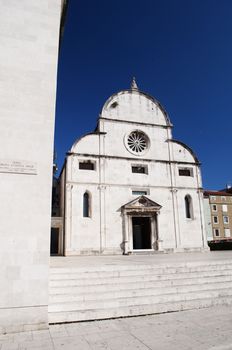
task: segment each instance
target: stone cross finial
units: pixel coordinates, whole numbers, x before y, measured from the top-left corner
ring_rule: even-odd
[[[138,90],[138,88],[135,77],[133,77],[131,84],[131,89],[134,90]]]

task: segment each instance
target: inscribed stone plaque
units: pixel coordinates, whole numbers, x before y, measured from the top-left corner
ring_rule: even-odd
[[[37,165],[35,162],[31,162],[22,160],[0,160],[0,173],[8,173],[21,174],[36,175],[37,173]]]

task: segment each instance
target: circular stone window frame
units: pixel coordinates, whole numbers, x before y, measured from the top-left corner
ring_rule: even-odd
[[[135,129],[131,131],[126,133],[124,137],[124,144],[126,149],[132,154],[136,156],[140,157],[146,154],[148,151],[150,147],[150,140],[146,133],[143,131],[139,129]],[[131,134],[135,132],[143,134],[146,141],[146,147],[143,151],[139,152],[133,151],[128,144],[128,139]]]

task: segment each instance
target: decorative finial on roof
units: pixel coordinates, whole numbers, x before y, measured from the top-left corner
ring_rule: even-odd
[[[138,90],[138,88],[135,77],[133,77],[131,84],[131,89],[134,90]]]

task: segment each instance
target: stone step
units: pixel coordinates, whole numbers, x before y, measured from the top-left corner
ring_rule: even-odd
[[[215,283],[215,281],[209,283],[205,283],[199,286],[199,284],[193,284],[177,286],[164,287],[161,283],[160,287],[154,286],[147,288],[126,289],[122,290],[118,289],[118,290],[109,291],[108,289],[105,291],[86,291],[74,293],[68,289],[65,294],[51,294],[49,298],[49,305],[56,303],[62,303],[67,302],[80,301],[85,302],[89,300],[107,300],[121,298],[127,298],[141,296],[155,296],[166,294],[175,294],[208,290],[206,291],[215,290],[219,291],[223,289],[232,288],[232,279],[227,282],[221,282]]]
[[[192,278],[179,279],[175,280],[174,279],[154,281],[148,281],[117,283],[119,282],[113,283],[113,282],[105,284],[101,283],[101,284],[90,285],[86,286],[86,285],[64,286],[62,285],[54,287],[50,287],[50,295],[59,294],[65,294],[69,293],[71,294],[76,293],[74,294],[84,293],[88,294],[89,293],[101,293],[107,291],[130,290],[134,291],[138,289],[155,288],[165,288],[173,286],[182,286],[196,284],[201,285],[209,283],[228,282],[232,281],[232,275],[217,275],[219,276],[208,277],[208,276],[204,277]]]
[[[232,259],[226,260],[199,261],[154,263],[151,256],[152,263],[147,264],[128,261],[130,263],[115,264],[110,262],[103,265],[90,266],[71,266],[51,267],[50,273],[49,323],[69,322],[139,315],[206,307],[219,304],[232,304]]]
[[[86,274],[97,273],[97,274],[101,273],[110,272],[133,271],[148,270],[150,269],[159,271],[160,269],[167,271],[167,269],[178,268],[176,269],[187,268],[200,268],[205,267],[207,268],[211,266],[217,269],[224,268],[232,269],[232,259],[228,260],[224,260],[214,261],[216,260],[209,261],[205,261],[183,262],[179,263],[175,262],[171,263],[162,263],[154,264],[156,263],[148,264],[125,264],[121,265],[109,264],[95,266],[81,267],[72,266],[62,267],[50,267],[50,276],[52,277],[53,275],[60,274],[66,275],[67,273]]]
[[[152,267],[147,267],[143,269],[127,270],[107,271],[109,270],[101,271],[87,271],[81,272],[75,269],[76,270],[69,269],[65,272],[61,272],[55,271],[57,272],[50,271],[50,281],[61,280],[74,279],[76,280],[83,279],[111,277],[136,276],[143,274],[144,275],[170,274],[195,272],[218,271],[226,271],[230,270],[232,273],[232,264],[230,265],[213,265],[193,266],[185,267],[187,266],[175,267],[164,268]]]
[[[112,308],[104,309],[106,308],[95,309],[75,310],[49,313],[49,323],[60,323],[80,321],[103,319],[112,318],[134,316],[152,314],[170,312],[193,309],[204,308],[212,306],[221,305],[232,305],[232,296],[225,293],[220,295],[216,297],[208,297],[200,299],[188,300],[184,300],[176,302],[168,302],[157,304],[149,304],[137,305]]]
[[[172,280],[191,278],[193,279],[196,278],[212,277],[232,275],[232,271],[228,270],[222,271],[215,271],[193,272],[189,272],[181,273],[177,272],[174,274],[150,275],[142,275],[113,277],[109,276],[109,277],[105,276],[104,278],[74,279],[65,280],[65,279],[54,280],[50,280],[49,286],[52,287],[77,286],[85,286],[107,284],[119,283],[121,284],[125,283],[136,282],[140,283],[142,281],[151,281],[155,282],[156,281]]]
[[[119,282],[113,283],[113,282],[105,284],[101,283],[101,284],[90,285],[86,286],[86,285],[64,286],[62,285],[54,287],[50,287],[50,295],[56,294],[79,293],[89,293],[93,292],[93,293],[109,291],[128,290],[128,289],[133,290],[149,288],[166,288],[172,286],[179,286],[196,284],[201,285],[207,283],[228,282],[232,281],[232,275],[217,275],[219,276],[207,277],[189,278],[173,280],[169,279],[170,280],[148,281],[133,282],[117,283]]]
[[[232,297],[232,288],[221,290],[215,290],[197,291],[185,293],[173,294],[175,293],[170,294],[144,296],[120,298],[107,300],[97,300],[79,301],[62,303],[50,304],[49,307],[49,312],[62,312],[64,311],[69,312],[75,310],[103,309],[116,309],[120,307],[133,307],[134,305],[159,304],[181,302],[190,300],[210,298],[217,298],[222,296],[226,297],[227,296]]]

